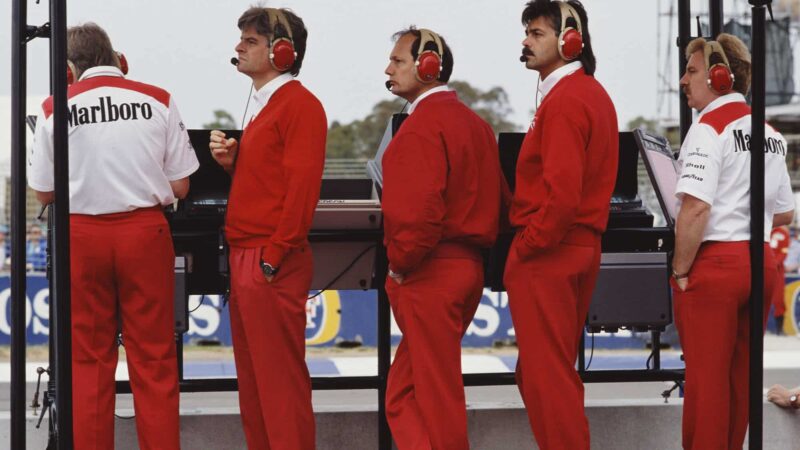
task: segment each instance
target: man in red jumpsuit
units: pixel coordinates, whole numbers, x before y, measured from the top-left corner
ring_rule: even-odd
[[[468,449],[466,409],[461,370],[460,344],[478,306],[483,291],[483,270],[481,249],[492,245],[498,232],[501,183],[501,175],[496,141],[491,127],[462,103],[447,85],[453,66],[453,54],[442,38],[430,30],[409,28],[395,34],[396,41],[385,72],[392,92],[410,102],[409,115],[387,148],[382,162],[384,178],[382,203],[389,272],[386,285],[394,315],[403,335],[389,373],[386,404],[387,419],[399,449]]]
[[[174,328],[174,254],[170,231],[161,208],[188,194],[189,176],[199,165],[171,94],[157,87],[126,79],[124,59],[114,51],[106,32],[94,23],[87,23],[67,30],[67,55],[74,82],[68,89],[70,232],[74,448],[79,449],[113,449],[114,441],[115,372],[118,360],[116,337],[120,317],[134,403],[139,444],[141,449],[179,449],[179,394]],[[30,164],[29,183],[43,204],[53,201],[53,100],[50,96],[41,107]]]
[[[563,2],[536,0],[528,3],[521,16],[526,35],[523,44],[523,58],[527,68],[539,72],[541,101],[521,148],[516,169],[516,187],[510,213],[510,222],[517,232],[508,256],[504,278],[519,349],[517,381],[537,443],[543,449],[589,449],[589,431],[583,404],[583,385],[574,367],[584,324],[599,268],[601,235],[607,226],[610,199],[615,183],[618,155],[618,132],[616,111],[609,96],[593,76],[595,65],[584,7],[577,1]]]
[[[314,450],[315,444],[315,425],[311,401],[311,381],[305,361],[305,306],[313,274],[312,257],[307,237],[319,195],[324,162],[327,121],[322,105],[316,97],[294,78],[300,71],[306,47],[307,31],[301,18],[288,10],[253,7],[240,16],[241,40],[237,46],[238,70],[251,78],[256,91],[253,97],[255,110],[239,141],[212,130],[210,148],[214,157],[232,176],[225,230],[230,249],[231,286],[230,311],[241,415],[248,447],[254,449]]]

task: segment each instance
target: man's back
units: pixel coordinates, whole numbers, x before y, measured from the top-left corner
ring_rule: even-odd
[[[491,127],[458,99],[453,91],[434,94],[422,100],[416,109],[403,124],[387,150],[384,162],[385,175],[389,184],[399,177],[424,183],[431,183],[430,187],[441,195],[443,209],[442,214],[441,240],[453,240],[485,247],[492,246],[497,233],[499,221],[501,175],[496,141]],[[392,234],[391,210],[387,233]],[[388,205],[392,208],[391,191]],[[416,162],[406,160],[415,157]]]
[[[103,214],[129,211],[138,208],[171,203],[174,198],[169,182],[186,177],[197,168],[198,164],[183,124],[169,93],[157,87],[125,79],[115,67],[99,66],[87,70],[83,78],[68,89],[68,121],[70,152],[70,209],[72,213],[91,214]],[[52,191],[52,153],[53,101],[51,96],[42,104],[42,116],[36,134],[38,145],[34,146],[30,179],[31,186],[40,191]],[[51,164],[43,164],[36,159],[42,159]]]

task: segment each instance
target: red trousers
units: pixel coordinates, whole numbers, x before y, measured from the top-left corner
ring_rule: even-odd
[[[70,216],[73,395],[74,449],[79,450],[106,450],[114,448],[115,373],[118,357],[116,341],[118,314],[121,318],[123,339],[133,395],[139,444],[141,449],[179,449],[179,394],[174,329],[174,256],[170,230],[159,207],[130,212],[95,216],[74,214]]]
[[[386,398],[386,415],[398,450],[415,450],[430,449],[453,450],[468,449],[466,406],[461,367],[461,340],[471,322],[482,296],[483,284],[483,266],[478,250],[454,244],[440,244],[422,265],[406,276],[401,286],[391,279],[387,279],[386,287],[395,319],[404,336],[398,347],[389,373]]]
[[[272,283],[267,282],[259,266],[261,248],[230,248],[231,283],[230,316],[239,391],[240,412],[248,448],[252,450],[313,450],[315,446],[315,425],[311,400],[311,381],[305,358],[306,303],[313,273],[313,263],[310,247],[306,246],[292,251],[285,257]]]
[[[516,377],[519,390],[527,410],[529,421],[539,447],[544,450],[559,449],[589,449],[590,441],[588,423],[584,410],[584,389],[575,367],[582,332],[599,269],[601,251],[599,235],[587,229],[581,228],[569,233],[563,242],[557,246],[526,259],[519,258],[517,247],[525,244],[518,239],[514,240],[507,259],[504,280],[519,350]]]
[[[749,306],[750,282],[749,242],[705,242],[701,245],[690,272],[686,291],[680,291],[672,280],[677,325],[686,366],[686,380],[683,413],[683,445],[685,449],[709,450],[742,448],[748,423],[749,347]],[[764,305],[763,318],[765,323],[777,279],[776,268],[769,245],[764,246]]]

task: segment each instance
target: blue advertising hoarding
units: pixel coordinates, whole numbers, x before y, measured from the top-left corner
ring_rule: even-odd
[[[332,346],[346,341],[368,346],[377,346],[377,291],[328,291],[308,301],[306,307],[306,343],[310,346]],[[496,343],[514,341],[514,333],[506,293],[493,293],[486,288],[483,293],[480,305],[463,341],[465,347],[488,347]],[[184,335],[184,342],[189,343],[205,340],[215,341],[223,345],[232,345],[228,309],[223,297],[218,295],[190,296],[189,332]],[[49,292],[46,278],[42,275],[29,274],[27,281],[26,316],[26,331],[28,343],[32,345],[43,345],[47,343],[49,327]],[[797,334],[800,321],[800,276],[791,275],[786,278],[785,299],[787,307],[786,317],[792,319],[784,321],[784,334]],[[10,341],[10,277],[0,275],[0,345],[8,345]],[[392,344],[396,345],[402,335],[392,319]]]

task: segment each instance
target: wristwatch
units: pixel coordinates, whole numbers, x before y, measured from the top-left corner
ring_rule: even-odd
[[[790,406],[794,409],[800,409],[800,402],[798,402],[798,394],[794,394],[789,397],[790,402]]]
[[[260,260],[259,263],[261,269],[265,277],[269,277],[274,276],[277,274],[279,269],[276,267],[274,267],[268,263],[266,263],[262,260]]]
[[[688,278],[689,274],[688,272],[681,274],[680,274],[676,271],[673,268],[672,273],[672,277],[676,280],[678,280]]]

